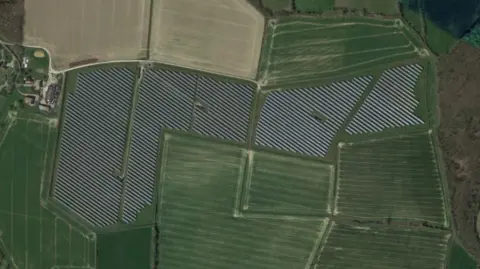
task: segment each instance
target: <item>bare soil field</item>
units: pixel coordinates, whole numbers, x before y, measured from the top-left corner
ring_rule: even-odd
[[[148,29],[150,4],[150,0],[104,0],[100,1],[80,0],[25,0],[24,45],[39,46],[46,48],[52,56],[53,69],[68,69],[69,63],[81,61],[86,59],[97,58],[101,61],[135,59],[147,57]]]
[[[0,37],[6,41],[11,42],[20,43],[23,41],[24,7],[24,0],[9,1],[0,1]]]
[[[440,57],[438,69],[439,81],[440,122],[439,137],[447,168],[447,175],[451,190],[452,211],[455,228],[464,246],[471,253],[480,261],[480,242],[477,235],[476,226],[477,216],[480,204],[480,93],[479,89],[480,81],[479,71],[480,67],[480,49],[476,49],[461,42],[450,54]]]
[[[152,11],[150,46],[150,59],[162,62],[216,73],[245,78],[254,78],[256,74],[261,47],[264,25],[264,16],[245,0],[154,0],[152,4],[153,12]]]

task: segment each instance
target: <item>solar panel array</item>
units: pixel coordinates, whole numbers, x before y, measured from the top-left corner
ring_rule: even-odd
[[[256,145],[264,146],[282,150],[300,153],[313,156],[325,156],[335,135],[372,79],[371,75],[357,78],[352,80],[333,83],[327,86],[296,89],[294,90],[273,92],[268,95],[262,110],[256,133]],[[320,120],[311,115],[316,113],[323,115],[324,119]]]
[[[125,142],[125,135],[127,130],[134,78],[134,74],[131,70],[124,68],[115,68],[104,70],[98,70],[87,73],[80,73],[77,78],[76,91],[68,96],[59,151],[59,158],[53,195],[56,200],[95,226],[106,226],[117,223],[121,196],[121,182],[113,176],[113,171],[121,168]]]
[[[196,76],[174,71],[159,70],[153,71],[147,70],[141,85],[135,113],[126,185],[126,190],[124,198],[124,210],[122,220],[127,223],[135,221],[137,215],[146,205],[150,205],[153,200],[158,149],[161,130],[165,127],[185,131],[189,128],[191,121],[196,80]]]
[[[407,65],[390,69],[384,72],[372,91],[367,98],[347,128],[348,134],[356,134],[372,132],[379,132],[387,128],[400,127],[422,124],[425,122],[415,115],[415,110],[420,102],[416,99],[414,90],[420,73],[423,68],[418,64]]]
[[[241,142],[245,142],[247,134],[249,121],[249,113],[253,96],[254,90],[251,86],[240,84],[220,81],[206,77],[199,77],[198,82],[197,99],[203,106],[203,110],[196,106],[195,115],[195,121],[193,127],[194,131],[204,135]]]

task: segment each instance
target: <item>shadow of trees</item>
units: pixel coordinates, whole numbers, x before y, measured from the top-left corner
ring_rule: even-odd
[[[440,28],[451,34],[453,37],[461,38],[473,26],[480,16],[480,0],[464,0],[460,1],[456,0],[402,0],[402,3],[411,10],[417,12],[420,10],[425,16],[428,19],[434,23]]]

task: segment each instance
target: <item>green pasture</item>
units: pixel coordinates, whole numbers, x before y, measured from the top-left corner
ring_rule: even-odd
[[[322,269],[364,268],[375,269],[406,269],[444,268],[445,260],[448,249],[448,241],[451,235],[441,230],[427,229],[416,229],[397,227],[373,228],[358,226],[348,226],[334,223],[323,247],[321,251],[315,268]]]
[[[104,233],[97,233],[97,239],[98,245],[97,250],[98,254],[97,269],[111,269],[115,268],[128,269],[146,269],[151,268],[151,263],[153,260],[152,227],[145,227],[141,228],[135,228],[123,231]]]
[[[448,32],[444,30],[428,19],[425,19],[425,27],[427,43],[428,47],[436,54],[442,54],[449,53],[453,46],[457,43],[458,39],[453,36]]]
[[[335,0],[335,7],[338,8],[361,9],[366,9],[368,12],[386,15],[394,15],[398,14],[397,0]]]
[[[267,32],[267,38],[264,45],[260,62],[260,74],[259,78],[263,84],[268,86],[283,84],[291,84],[316,81],[337,76],[350,74],[361,71],[365,72],[376,67],[418,57],[418,53],[414,50],[421,44],[411,36],[407,28],[394,20],[358,19],[350,19],[300,18],[296,20],[291,17],[281,17],[268,23]]]
[[[252,152],[249,162],[246,178],[245,203],[244,209],[248,212],[263,212],[280,215],[282,214],[291,215],[326,216],[330,211],[330,199],[332,194],[330,190],[333,188],[334,171],[332,166],[324,164],[316,160],[307,159],[263,151]]]
[[[387,219],[417,221],[427,221],[441,225],[448,226],[446,216],[442,182],[440,176],[430,135],[427,132],[382,139],[375,139],[367,141],[346,144],[340,147],[338,166],[337,192],[336,203],[337,214],[348,218],[377,220],[381,221]]]
[[[193,137],[167,134],[164,139],[159,194],[159,249],[159,267],[164,269],[177,268],[230,268],[235,269],[268,267],[273,268],[304,268],[313,261],[315,251],[326,227],[326,220],[296,218],[244,217],[238,211],[239,201],[245,164],[247,157],[246,151],[239,146]]]
[[[474,258],[469,255],[468,253],[462,246],[455,242],[452,246],[450,251],[450,255],[448,264],[447,269],[476,269],[477,267],[477,263]]]
[[[292,9],[292,1],[294,0],[262,0],[263,7],[270,10],[274,12],[289,11]]]
[[[63,267],[83,267],[92,265],[88,250],[90,246],[90,240],[74,226],[59,218],[41,205],[40,200],[42,181],[47,179],[43,176],[46,166],[51,165],[49,156],[56,139],[57,131],[44,123],[31,120],[13,119],[7,133],[0,140],[0,170],[2,174],[0,181],[0,239],[5,250],[10,257],[15,267],[22,268],[30,268],[49,269],[54,266]]]
[[[29,59],[28,68],[26,69],[31,70],[30,74],[34,79],[38,79],[45,80],[48,78],[49,67],[49,63],[50,59],[48,54],[46,50],[36,48],[28,47],[24,47],[24,56],[25,56]],[[44,52],[45,57],[42,58],[38,58],[34,57],[34,53],[38,50]]]
[[[407,5],[403,4],[401,4],[402,8],[401,7],[402,16],[408,25],[416,32],[420,35],[422,35],[424,26],[423,17],[419,10],[414,10],[410,9]]]
[[[296,11],[303,13],[319,13],[327,11],[333,9],[334,7],[335,0],[293,0],[295,1],[295,5]]]

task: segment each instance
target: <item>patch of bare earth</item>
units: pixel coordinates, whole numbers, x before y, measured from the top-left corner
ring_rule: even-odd
[[[0,0],[0,37],[5,40],[9,42],[16,43],[22,43],[23,39],[24,17],[25,12],[24,7],[24,0]]]
[[[464,245],[480,262],[480,241],[477,236],[476,223],[477,216],[480,205],[480,84],[480,49],[476,49],[466,44],[461,43],[448,55],[443,56],[439,59],[438,72],[439,80],[440,124],[439,137],[447,168],[447,175],[451,190],[452,212],[456,231]]]

